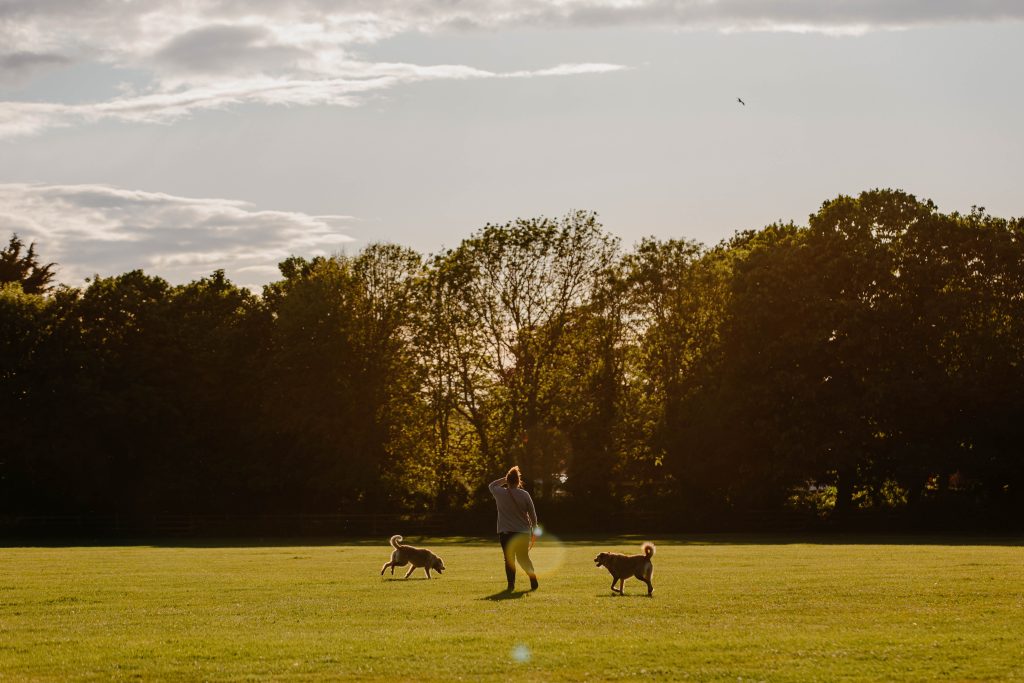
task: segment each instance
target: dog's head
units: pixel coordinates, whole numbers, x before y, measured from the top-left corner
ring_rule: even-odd
[[[607,553],[603,552],[594,557],[595,566],[598,567],[606,566],[607,559],[609,554]]]
[[[431,561],[431,569],[435,571],[439,574],[443,573],[445,569],[445,566],[442,559],[438,556],[434,555]]]

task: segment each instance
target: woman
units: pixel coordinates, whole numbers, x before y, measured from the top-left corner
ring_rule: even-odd
[[[496,501],[497,509],[497,530],[504,556],[508,592],[514,591],[516,572],[515,564],[517,560],[529,577],[531,590],[538,589],[538,582],[533,565],[529,557],[530,541],[533,530],[537,523],[537,514],[530,494],[522,488],[522,477],[518,466],[513,466],[504,477],[496,480],[489,485],[489,489]]]

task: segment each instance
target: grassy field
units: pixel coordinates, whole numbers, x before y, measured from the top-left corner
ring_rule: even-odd
[[[362,680],[604,680],[611,679],[821,681],[852,680],[1007,680],[1024,678],[1024,547],[1015,542],[927,541],[883,544],[699,536],[692,539],[657,539],[653,598],[647,598],[639,581],[627,580],[625,597],[612,596],[608,574],[591,563],[598,548],[635,552],[641,539],[543,540],[534,551],[543,573],[539,592],[497,595],[504,582],[496,541],[464,539],[405,539],[437,549],[450,569],[440,579],[379,577],[378,570],[390,555],[386,538],[317,546],[120,547],[0,548],[0,680],[132,679],[155,680],[357,679]]]

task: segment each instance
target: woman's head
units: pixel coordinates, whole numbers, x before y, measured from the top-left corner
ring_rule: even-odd
[[[508,472],[506,476],[506,481],[509,486],[515,488],[522,488],[522,478],[520,470],[518,466],[513,466]]]

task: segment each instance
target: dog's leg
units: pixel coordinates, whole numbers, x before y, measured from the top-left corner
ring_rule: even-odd
[[[404,578],[409,578],[409,577],[415,569],[417,567],[413,566],[410,566],[410,568],[406,574]]]
[[[391,575],[394,576],[394,568],[396,564],[397,556],[397,551],[393,551],[392,555],[389,562],[385,564],[384,568],[382,568],[381,574],[383,575],[385,569],[390,565],[391,571]]]
[[[617,578],[613,576],[613,578],[611,586],[611,590],[614,592],[619,592],[617,588],[616,589],[616,584],[619,580]]]
[[[619,591],[620,595],[624,595],[624,584],[625,578],[621,578],[623,579],[620,579],[620,584]]]
[[[427,578],[429,579],[431,578],[429,565],[424,567],[424,568]]]

